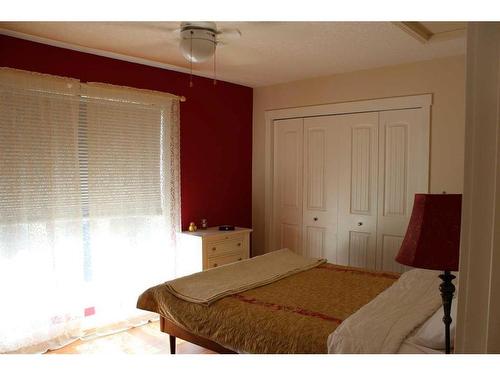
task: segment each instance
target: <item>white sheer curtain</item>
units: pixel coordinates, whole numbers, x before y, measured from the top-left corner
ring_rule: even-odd
[[[99,84],[84,85],[74,80],[2,68],[0,73],[0,284],[2,299],[0,314],[0,353],[19,352],[42,352],[91,333],[100,333],[103,326],[116,323],[136,324],[151,317],[135,308],[137,297],[146,288],[175,276],[175,233],[180,229],[179,164],[179,132],[178,99],[167,94]]]
[[[93,280],[88,283],[90,299],[88,305],[95,307],[94,325],[98,326],[143,315],[135,306],[138,295],[148,287],[159,283],[175,276],[175,252],[167,250],[175,248],[175,234],[180,229],[178,100],[173,100],[167,96],[146,91],[94,83],[86,85],[83,92],[86,111],[86,122],[85,127],[87,144],[79,148],[88,154],[80,160],[87,160],[88,178],[82,186],[88,185],[88,203],[83,203],[88,209],[88,233],[91,248],[87,278]]]

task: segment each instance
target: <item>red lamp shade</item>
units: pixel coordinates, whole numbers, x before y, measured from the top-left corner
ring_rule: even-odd
[[[416,194],[412,213],[406,234],[395,260],[402,264],[419,268],[448,271],[458,271],[461,214],[461,194]]]

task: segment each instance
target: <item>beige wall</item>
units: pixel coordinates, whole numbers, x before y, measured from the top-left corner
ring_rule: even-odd
[[[264,230],[265,194],[265,125],[264,114],[266,110],[387,97],[432,93],[433,97],[431,131],[430,188],[433,193],[445,191],[449,193],[461,193],[463,186],[465,115],[465,55],[448,58],[341,74],[299,81],[254,89],[253,100],[253,150],[252,223],[254,231],[252,235],[253,255],[265,252]]]

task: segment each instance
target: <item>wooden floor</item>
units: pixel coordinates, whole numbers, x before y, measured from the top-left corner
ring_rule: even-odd
[[[153,322],[139,327],[133,328],[117,333],[101,337],[94,338],[87,340],[78,340],[60,349],[48,352],[45,354],[113,354],[117,353],[138,354],[170,354],[169,343],[169,336],[159,330],[159,322]],[[179,339],[177,339],[177,353],[180,354],[216,354],[209,350]]]

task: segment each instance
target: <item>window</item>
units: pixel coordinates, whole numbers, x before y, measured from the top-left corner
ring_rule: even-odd
[[[138,296],[147,287],[175,277],[175,233],[180,229],[178,99],[168,94],[100,84],[82,84],[76,80],[37,74],[4,68],[0,71],[0,282],[4,304],[0,317],[0,352],[33,352],[42,351],[88,333],[90,329],[118,322],[133,324],[148,317],[134,307]]]

